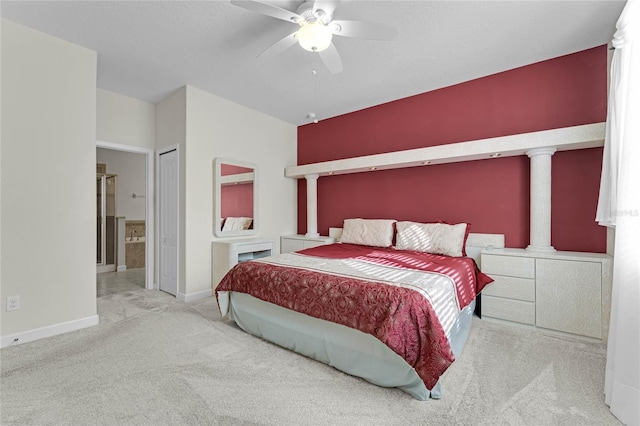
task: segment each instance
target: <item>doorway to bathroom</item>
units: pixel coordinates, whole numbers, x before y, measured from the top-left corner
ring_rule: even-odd
[[[150,149],[97,141],[96,145],[97,179],[96,191],[98,203],[98,217],[97,221],[98,243],[97,270],[98,296],[143,288],[154,289],[154,213],[153,209],[154,187],[153,171],[154,151]]]

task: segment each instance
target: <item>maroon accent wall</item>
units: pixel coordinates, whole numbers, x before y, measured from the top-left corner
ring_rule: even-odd
[[[593,149],[558,152],[552,158],[552,208],[551,221],[552,243],[557,250],[596,252],[606,253],[606,228],[598,225],[595,221],[599,191],[602,162],[602,147]]]
[[[515,69],[325,120],[298,128],[298,165],[303,164],[530,132],[606,121],[607,71],[607,46],[600,47]],[[344,218],[355,217],[426,221],[471,222],[471,233],[505,233],[507,247],[526,247],[529,242],[529,158],[522,156],[441,165],[323,177],[318,180],[318,231],[326,236],[329,227],[340,227]],[[559,250],[606,252],[606,230],[596,224],[595,218],[602,158],[602,148],[556,153],[552,160],[552,244]],[[306,183],[302,178],[298,185],[298,232],[306,233]]]

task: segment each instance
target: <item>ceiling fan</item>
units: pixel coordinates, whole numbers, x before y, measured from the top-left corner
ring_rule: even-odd
[[[397,28],[382,24],[348,20],[334,20],[333,16],[339,0],[309,0],[300,5],[295,13],[271,4],[256,0],[231,0],[231,3],[242,8],[299,25],[298,29],[274,44],[261,53],[258,57],[277,54],[283,52],[297,43],[305,50],[318,53],[328,70],[333,74],[340,73],[343,69],[341,58],[332,41],[333,35],[367,39],[388,41],[394,39],[397,33]]]

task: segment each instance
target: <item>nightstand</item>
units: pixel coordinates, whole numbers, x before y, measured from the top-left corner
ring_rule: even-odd
[[[482,316],[495,318],[532,325],[535,325],[535,258],[511,256],[504,254],[491,254],[481,253],[481,259],[482,271],[495,280],[482,291]]]

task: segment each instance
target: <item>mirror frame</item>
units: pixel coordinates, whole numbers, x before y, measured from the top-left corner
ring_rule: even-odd
[[[215,158],[213,166],[213,192],[214,206],[213,225],[214,235],[218,237],[230,237],[255,235],[258,231],[258,182],[257,178],[258,174],[256,165],[248,162],[223,158]],[[221,173],[221,164],[226,164],[253,169],[253,220],[252,229],[232,231],[222,231],[218,224],[221,214],[221,189],[223,181]]]

